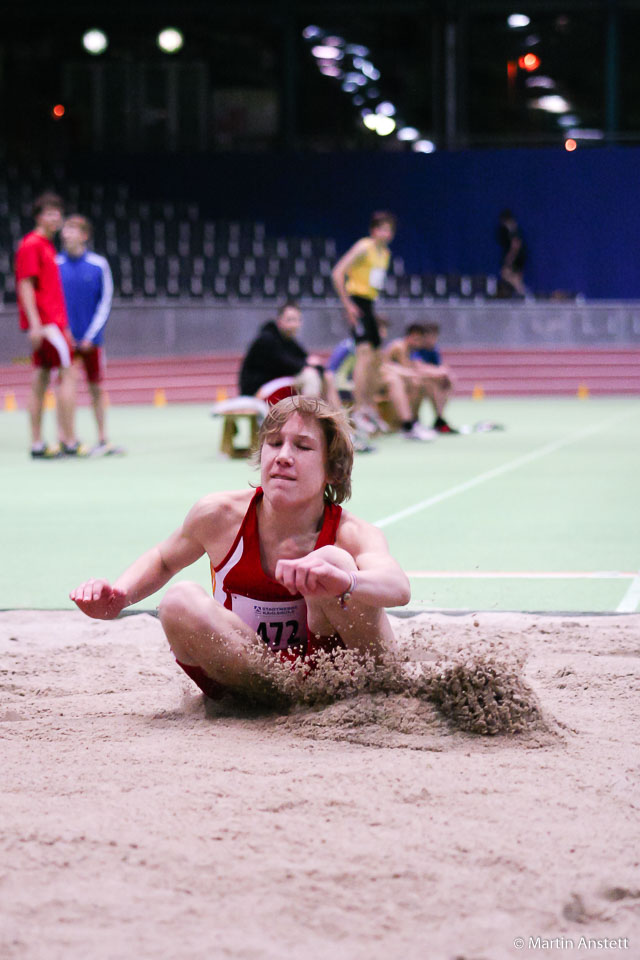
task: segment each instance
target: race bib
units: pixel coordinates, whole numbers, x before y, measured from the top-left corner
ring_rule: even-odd
[[[369,282],[371,287],[377,290],[382,290],[385,282],[386,271],[384,268],[374,267],[370,269],[369,278]]]
[[[303,599],[276,602],[256,600],[239,595],[231,594],[232,610],[252,629],[256,632],[271,650],[284,650],[304,644],[307,638],[306,605]]]

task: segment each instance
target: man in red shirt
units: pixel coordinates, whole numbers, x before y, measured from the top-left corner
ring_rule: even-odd
[[[52,241],[62,224],[63,203],[54,193],[45,193],[34,201],[35,229],[21,240],[16,255],[15,266],[21,329],[27,332],[33,350],[32,361],[35,368],[29,405],[31,428],[31,457],[36,458],[50,458],[62,455],[80,455],[83,449],[75,438],[74,425],[75,401],[71,343],[64,297],[58,268],[55,262],[56,250]],[[45,394],[52,369],[58,369],[57,411],[59,436],[62,443],[62,449],[43,444],[41,429]]]

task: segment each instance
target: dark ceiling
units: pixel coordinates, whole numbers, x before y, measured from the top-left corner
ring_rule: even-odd
[[[583,2],[476,0],[295,2],[291,0],[237,0],[233,4],[190,0],[180,2],[125,0],[90,3],[67,0],[58,5],[32,0],[28,4],[4,3],[0,9],[0,73],[4,151],[8,159],[20,159],[34,152],[149,151],[269,150],[409,150],[412,144],[374,134],[362,125],[362,109],[376,103],[367,89],[345,92],[343,80],[321,74],[302,31],[309,24],[368,49],[368,58],[380,75],[375,91],[396,107],[398,124],[412,126],[439,149],[561,143],[572,124],[533,102],[549,92],[566,103],[565,119],[594,138],[587,143],[640,142],[640,73],[635,65],[640,37],[640,0],[587,0]],[[180,27],[185,39],[183,50],[169,57],[157,51],[156,34],[164,26]],[[102,57],[92,57],[82,48],[81,35],[88,27],[101,27],[109,36],[109,48]],[[510,29],[506,17],[516,11],[531,19],[526,29]],[[537,55],[540,64],[530,73],[518,64],[527,51]],[[55,118],[51,111],[58,102],[65,105],[65,117]]]

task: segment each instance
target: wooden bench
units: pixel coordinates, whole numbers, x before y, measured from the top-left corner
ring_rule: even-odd
[[[231,458],[244,458],[250,456],[257,443],[259,428],[258,415],[255,410],[243,409],[223,414],[223,420],[220,452]],[[243,441],[242,434],[248,435],[248,439]],[[238,435],[240,435],[240,442],[238,442]]]

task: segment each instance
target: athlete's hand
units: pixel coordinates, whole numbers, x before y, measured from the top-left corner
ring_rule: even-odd
[[[31,327],[28,332],[28,337],[32,347],[34,351],[39,349],[42,344],[43,338],[42,329],[41,325],[37,327]]]
[[[126,594],[123,590],[114,587],[103,579],[90,579],[69,593],[70,598],[78,606],[81,611],[92,618],[101,619],[114,619],[127,604]]]
[[[347,591],[351,584],[351,574],[319,556],[315,551],[305,557],[293,560],[279,560],[276,565],[275,574],[275,579],[283,585],[292,594],[299,593],[304,596],[315,597],[338,597]]]
[[[77,344],[77,349],[82,353],[89,353],[94,349],[94,345],[92,341],[84,339]]]
[[[358,326],[358,322],[362,315],[362,312],[358,306],[350,300],[349,302],[345,304],[345,309],[349,323],[354,327]]]

